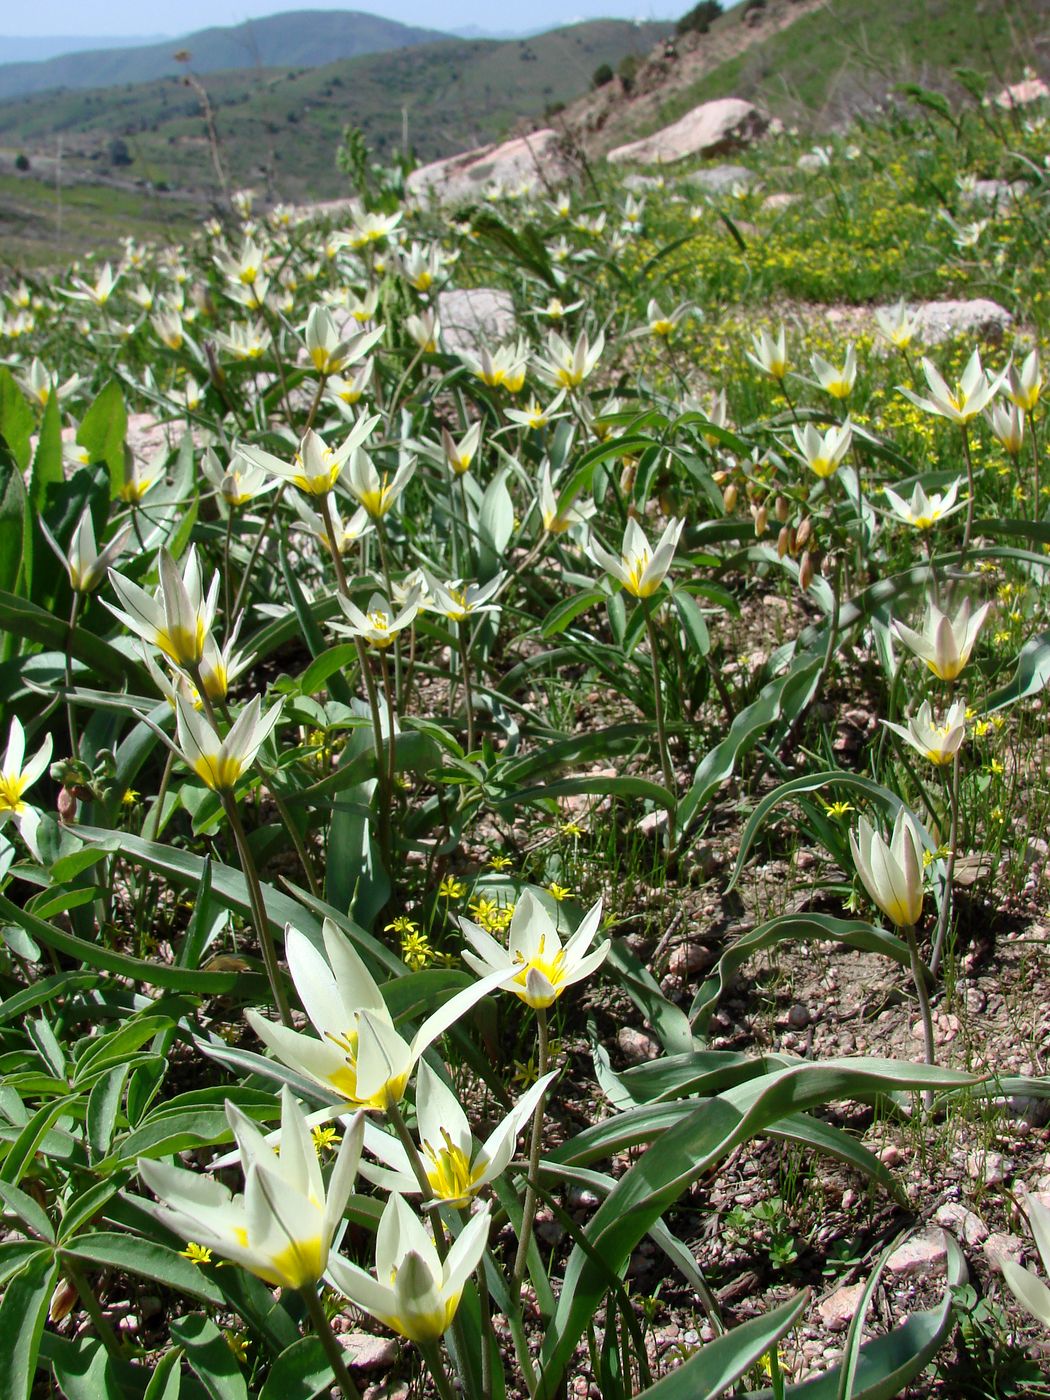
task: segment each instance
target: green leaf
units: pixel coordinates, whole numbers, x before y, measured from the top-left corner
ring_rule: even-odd
[[[130,1067],[126,1064],[114,1066],[93,1084],[89,1093],[86,1120],[86,1132],[90,1152],[93,1162],[103,1159],[109,1151],[118,1113]]]
[[[540,625],[540,634],[543,639],[548,640],[564,631],[577,617],[607,596],[603,591],[595,588],[575,595],[553,606]]]
[[[205,1314],[193,1313],[172,1322],[170,1326],[171,1336],[184,1348],[186,1361],[199,1379],[212,1400],[248,1400],[247,1386],[240,1366],[228,1342],[217,1326]]]
[[[181,1390],[182,1376],[180,1366],[183,1351],[179,1346],[168,1350],[154,1366],[153,1373],[141,1400],[179,1400]]]
[[[68,639],[71,654],[99,676],[114,683],[119,687],[126,683],[149,694],[151,684],[148,674],[140,663],[81,626],[74,628],[70,638],[68,621],[6,591],[0,591],[0,627],[20,640],[39,644],[52,651],[65,653]]]
[[[693,1033],[688,1019],[682,1010],[664,996],[658,984],[646,968],[623,940],[617,939],[612,942],[605,966],[610,970],[652,1027],[666,1053],[673,1054],[691,1051],[694,1047]]]
[[[864,921],[839,919],[828,915],[805,913],[797,915],[782,915],[740,936],[723,953],[710,976],[695,995],[688,1017],[695,1033],[702,1034],[718,1002],[738,969],[755,953],[789,940],[814,940],[835,941],[854,949],[883,954],[907,969],[910,965],[908,945],[900,938]]]
[[[915,1377],[923,1372],[946,1341],[954,1322],[951,1288],[959,1286],[967,1277],[966,1263],[954,1239],[947,1235],[947,1288],[936,1308],[911,1314],[901,1326],[868,1342],[860,1349],[849,1400],[895,1400]],[[841,1370],[837,1367],[818,1377],[786,1387],[783,1400],[840,1400]],[[773,1392],[767,1389],[749,1396],[747,1400],[775,1400]]]
[[[756,836],[768,813],[781,802],[797,794],[815,791],[834,785],[846,786],[862,793],[882,805],[890,818],[894,818],[901,807],[914,818],[921,833],[925,831],[924,825],[893,791],[863,776],[838,769],[832,769],[794,779],[782,784],[762,799],[749,819],[742,836],[734,871],[726,888],[727,892],[733,889],[739,879]],[[927,848],[933,849],[932,842]]]
[[[94,943],[80,939],[20,908],[0,894],[0,917],[17,925],[46,946],[89,966],[116,973],[137,982],[204,995],[227,995],[246,992],[248,980],[243,972],[199,972],[166,965],[158,961],[140,960]],[[127,857],[126,843],[137,839],[122,833],[118,842]],[[98,833],[107,840],[113,839],[111,833]]]
[[[109,473],[111,499],[118,495],[124,479],[124,447],[127,425],[127,416],[119,383],[112,379],[97,396],[83,417],[77,433],[77,443],[87,449],[92,462],[104,461]]]
[[[204,1266],[196,1266],[181,1254],[165,1245],[128,1234],[112,1232],[97,1232],[78,1236],[63,1246],[63,1254],[79,1262],[102,1268],[112,1268],[137,1275],[191,1297],[219,1306],[223,1304],[223,1294]]]
[[[311,1400],[332,1383],[333,1374],[320,1341],[316,1336],[308,1336],[300,1339],[283,1351],[274,1364],[258,1396],[258,1400]]]
[[[42,1345],[41,1352],[50,1362],[55,1381],[64,1400],[135,1400],[142,1395],[142,1371],[134,1369],[128,1362],[112,1357],[97,1337],[81,1336],[71,1340],[48,1335],[46,1351]]]
[[[0,1169],[0,1179],[16,1186],[31,1167],[36,1154],[49,1131],[61,1116],[69,1112],[75,1100],[73,1096],[66,1096],[44,1104],[32,1115],[13,1143]]]
[[[808,1289],[764,1315],[750,1320],[706,1344],[681,1366],[639,1394],[652,1400],[717,1400],[756,1362],[775,1347],[777,1343],[802,1317],[810,1301]]]
[[[12,592],[16,589],[22,568],[25,534],[28,528],[28,500],[23,477],[12,452],[0,440],[0,590]]]
[[[42,1250],[31,1258],[23,1270],[8,1282],[0,1306],[0,1394],[7,1400],[28,1400],[33,1386],[40,1343],[58,1271],[58,1264],[51,1250]]]
[[[725,738],[705,756],[695,771],[693,784],[680,805],[679,823],[683,833],[701,812],[722,783],[731,776],[743,756],[747,753],[781,721],[791,722],[811,700],[822,669],[822,658],[802,653],[794,661],[785,674],[768,683],[762,690],[757,699],[736,715]]]
[[[991,713],[1039,692],[1050,682],[1050,631],[1043,631],[1030,638],[1023,646],[1018,656],[1014,677],[1011,681],[988,696],[982,708],[982,713]]]
[[[31,436],[35,427],[35,417],[26,400],[8,368],[3,365],[0,369],[0,435],[11,451],[21,472],[25,473],[29,469],[31,457]]]
[[[0,1179],[0,1198],[9,1210],[17,1216],[26,1228],[44,1242],[53,1243],[55,1238],[54,1231],[51,1222],[43,1209],[35,1199],[15,1186]]]
[[[957,1086],[972,1077],[934,1067],[865,1059],[795,1064],[748,1082],[704,1102],[674,1126],[627,1171],[585,1227],[588,1244],[604,1258],[603,1270],[596,1269],[586,1252],[575,1246],[567,1263],[557,1309],[545,1336],[538,1400],[553,1400],[578,1342],[600,1304],[604,1289],[604,1271],[623,1269],[639,1240],[691,1184],[736,1146],[777,1124],[782,1119],[840,1098],[880,1096],[893,1091]]]

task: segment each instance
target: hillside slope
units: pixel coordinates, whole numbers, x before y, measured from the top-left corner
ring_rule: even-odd
[[[731,95],[754,100],[784,120],[819,132],[878,105],[898,82],[915,82],[950,90],[954,68],[973,68],[999,81],[1017,75],[1025,65],[1050,68],[1049,0],[878,0],[769,0],[746,14],[742,6],[723,15],[705,35],[684,35],[652,52],[627,86],[619,80],[581,98],[567,109],[562,119],[595,155],[656,130],[702,102]]]
[[[61,88],[87,89],[146,82],[180,72],[174,54],[189,51],[194,72],[205,73],[244,68],[311,67],[357,56],[392,50],[445,37],[440,31],[407,26],[370,14],[354,11],[306,11],[265,16],[233,27],[214,27],[160,43],[69,54],[44,61],[0,64],[0,100]]]
[[[513,41],[446,40],[300,71],[246,71],[209,75],[207,84],[224,156],[234,184],[253,184],[275,199],[331,198],[345,192],[345,180],[336,169],[334,155],[344,125],[359,126],[374,152],[388,156],[407,130],[411,147],[425,161],[503,136],[521,119],[540,119],[550,106],[567,101],[586,88],[596,67],[648,51],[668,26],[598,20]],[[210,193],[217,192],[198,96],[176,77],[128,88],[38,95],[0,104],[0,145],[29,153],[33,169],[45,171],[62,139],[65,178],[106,172],[114,139],[123,142],[132,161],[126,175],[176,189]]]

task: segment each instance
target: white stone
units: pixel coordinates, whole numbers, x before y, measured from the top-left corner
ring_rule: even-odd
[[[978,298],[970,300],[948,300],[923,303],[916,308],[917,336],[920,341],[930,345],[956,337],[970,337],[998,341],[1013,322],[1011,314],[996,302],[986,298]]]
[[[346,1361],[355,1371],[372,1371],[389,1369],[397,1362],[399,1351],[398,1343],[392,1338],[377,1336],[362,1332],[351,1332],[342,1335],[340,1339],[342,1344],[350,1353]]]
[[[981,1244],[988,1236],[989,1232],[987,1227],[977,1214],[958,1202],[945,1202],[937,1211],[934,1218],[937,1224],[955,1234],[967,1245],[974,1246]]]
[[[850,1324],[866,1285],[862,1283],[842,1286],[817,1304],[817,1309],[822,1323],[828,1331],[836,1332],[845,1330]]]
[[[989,1267],[998,1272],[1002,1272],[1002,1263],[1008,1259],[1018,1263],[1022,1263],[1025,1252],[1025,1243],[1016,1235],[1000,1232],[996,1232],[989,1235],[983,1243],[982,1251]]]
[[[658,1058],[661,1052],[658,1042],[651,1036],[646,1033],[630,1027],[621,1027],[617,1033],[617,1044],[625,1059],[632,1064],[640,1063]]]
[[[738,98],[727,98],[699,105],[674,123],[641,140],[618,147],[607,153],[609,163],[665,164],[693,155],[703,154],[714,155],[747,146],[766,132],[770,122],[768,115],[750,103]]]
[[[507,189],[532,181],[552,187],[563,183],[570,174],[562,151],[560,135],[552,129],[547,128],[502,143],[483,146],[429,164],[411,172],[406,182],[407,193],[420,199],[444,203],[453,203],[477,198],[493,188]]]
[[[995,100],[999,108],[1008,109],[1029,104],[1050,97],[1050,89],[1041,78],[1033,77],[1003,88]]]
[[[943,1271],[947,1257],[947,1237],[942,1229],[931,1229],[911,1237],[890,1255],[886,1262],[886,1271],[893,1275],[906,1277]]]
[[[437,298],[437,309],[446,348],[452,352],[462,349],[475,353],[483,344],[493,348],[499,343],[513,335],[516,327],[513,299],[509,292],[494,287],[442,291]]]
[[[731,164],[722,164],[715,166],[698,169],[683,177],[683,183],[699,188],[709,193],[717,194],[732,193],[738,186],[749,187],[755,183],[758,177],[745,166]]]

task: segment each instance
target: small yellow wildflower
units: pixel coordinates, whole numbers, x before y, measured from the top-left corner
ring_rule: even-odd
[[[846,800],[838,800],[833,802],[823,802],[822,804],[829,815],[839,820],[856,809]]]
[[[1000,776],[1005,772],[1003,764],[998,760],[992,759],[989,765],[989,770],[993,775]]]
[[[412,971],[417,971],[427,966],[434,958],[434,953],[426,935],[418,932],[411,932],[402,936],[401,943],[401,952],[403,961]]]
[[[453,876],[445,876],[440,884],[438,891],[439,897],[451,900],[463,898],[467,889],[466,883]]]
[[[584,830],[577,822],[570,820],[562,825],[561,830],[561,835],[575,839],[582,838],[585,834]]]
[[[127,788],[122,797],[122,805],[127,806],[135,806],[140,800],[140,792],[132,788]]]
[[[504,871],[511,868],[513,862],[510,858],[504,855],[493,855],[487,862],[488,866],[493,870],[499,872]]]
[[[341,1135],[335,1126],[317,1124],[311,1130],[311,1137],[316,1154],[319,1158],[324,1151],[332,1150],[341,1140]]]
[[[997,805],[991,809],[989,816],[992,821],[1001,824],[1004,820],[1005,815],[1002,807]]]
[[[571,893],[570,889],[552,881],[547,887],[548,893],[559,903],[566,899]]]
[[[212,1253],[211,1249],[193,1242],[189,1242],[183,1251],[180,1251],[181,1255],[186,1258],[194,1265],[201,1266],[212,1262]]]
[[[393,932],[402,937],[418,932],[418,924],[406,915],[401,915],[394,918],[391,922],[384,926],[385,931]]]
[[[246,1365],[248,1360],[248,1349],[251,1345],[250,1340],[246,1333],[235,1332],[230,1329],[224,1329],[223,1335],[232,1353],[241,1365]]]

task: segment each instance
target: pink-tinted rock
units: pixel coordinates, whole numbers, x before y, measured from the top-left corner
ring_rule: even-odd
[[[674,123],[641,140],[616,148],[608,153],[607,159],[612,163],[636,162],[642,164],[662,164],[699,154],[710,155],[721,154],[747,146],[767,132],[770,122],[769,116],[751,103],[737,98],[725,98],[698,106]]]
[[[947,1257],[947,1237],[942,1229],[931,1229],[911,1237],[889,1256],[886,1263],[886,1272],[899,1277],[910,1277],[918,1275],[927,1275],[943,1271]]]

